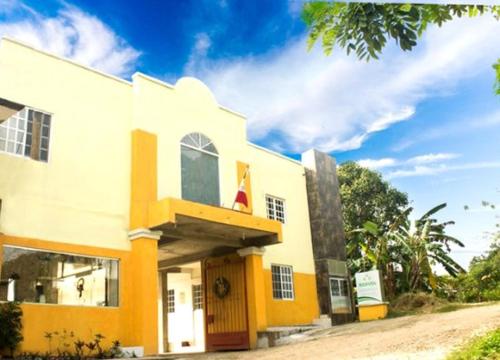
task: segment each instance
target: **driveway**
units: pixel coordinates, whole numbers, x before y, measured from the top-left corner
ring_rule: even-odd
[[[372,359],[377,360],[398,359],[444,359],[449,352],[456,346],[460,345],[475,335],[481,334],[496,327],[500,327],[500,305],[479,306],[446,313],[411,316],[339,326],[319,331],[308,337],[294,343],[273,348],[242,352],[209,353],[196,355],[171,357],[177,359],[186,358],[200,360],[288,359]]]

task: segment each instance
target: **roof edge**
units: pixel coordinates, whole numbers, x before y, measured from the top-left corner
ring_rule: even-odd
[[[70,59],[66,57],[42,50],[27,43],[13,38],[8,36],[2,36],[0,39],[2,41],[7,41],[24,47],[45,55],[71,64],[100,75],[131,86],[133,84],[129,81],[119,77],[102,71],[87,65],[78,62]]]
[[[275,156],[291,162],[302,167],[303,167],[302,163],[299,161],[282,154],[277,152],[248,141],[247,142],[248,145],[257,149],[268,153]]]

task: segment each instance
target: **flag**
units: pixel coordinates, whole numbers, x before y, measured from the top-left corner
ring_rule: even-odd
[[[240,183],[236,197],[233,204],[233,208],[236,203],[237,203],[241,204],[248,208],[248,200],[246,192],[245,183],[246,178],[248,173],[248,166],[247,168]]]

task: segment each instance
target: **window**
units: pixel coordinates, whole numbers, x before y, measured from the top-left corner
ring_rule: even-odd
[[[272,220],[276,220],[285,223],[285,201],[282,199],[278,198],[268,195],[266,195],[266,203],[267,217]]]
[[[218,152],[211,140],[202,134],[198,133],[192,133],[185,136],[181,141],[181,160],[182,194],[183,199],[216,206],[220,206],[219,183]]]
[[[347,279],[343,278],[336,278],[332,277],[330,280],[330,288],[332,308],[333,313],[351,313],[351,303],[349,293],[349,289]]]
[[[23,156],[30,157],[35,160],[48,161],[51,120],[51,115],[47,114],[31,109],[25,108],[0,124],[0,151]]]
[[[286,299],[293,300],[294,296],[293,289],[293,271],[291,266],[277,265],[271,265],[272,274],[273,297],[276,299]]]
[[[169,289],[167,293],[167,309],[168,313],[174,313],[175,311],[175,290],[173,289]]]
[[[34,303],[41,303],[71,305],[102,306],[118,306],[118,260],[59,253],[9,246],[4,246],[0,280],[0,301],[20,301]]]
[[[193,309],[195,310],[204,308],[203,307],[202,288],[202,285],[200,284],[198,285],[194,285],[192,286],[193,300]]]

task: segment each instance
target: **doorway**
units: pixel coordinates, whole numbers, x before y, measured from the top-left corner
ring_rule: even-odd
[[[176,353],[182,353],[205,352],[205,344],[204,306],[203,295],[202,268],[200,262],[193,262],[165,269],[161,274],[161,290],[162,298],[160,311],[162,319],[161,323],[163,329],[161,342],[163,345],[163,352]]]

